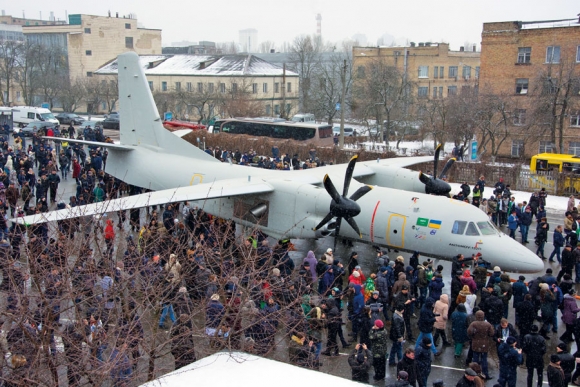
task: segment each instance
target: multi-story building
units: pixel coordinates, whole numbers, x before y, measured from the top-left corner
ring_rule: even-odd
[[[527,22],[515,21],[484,23],[482,34],[480,96],[494,95],[502,99],[509,107],[507,113],[509,117],[507,136],[497,154],[514,157],[529,156],[539,153],[554,151],[580,155],[580,107],[579,102],[580,80],[580,24],[578,19]]]
[[[295,112],[298,103],[299,87],[298,74],[267,62],[253,55],[232,55],[216,56],[194,55],[158,55],[152,56],[144,55],[139,58],[144,69],[151,89],[155,94],[176,92],[183,97],[217,99],[220,94],[242,92],[263,104],[263,112],[268,116],[277,116],[285,112],[287,116]],[[104,83],[117,75],[117,62],[115,60],[96,71],[95,75]],[[195,119],[196,110],[179,102],[175,107],[184,111],[174,111],[178,116],[183,117],[187,114],[190,119]]]
[[[48,46],[59,46],[65,53],[68,59],[68,67],[70,79],[74,80],[80,78],[91,77],[96,70],[122,53],[128,51],[134,51],[141,55],[156,55],[161,54],[161,29],[148,29],[138,27],[137,19],[114,16],[99,16],[79,14],[69,15],[68,24],[52,24],[26,23],[22,24],[22,30],[28,42],[42,44]]]
[[[353,68],[355,75],[364,72],[365,65],[373,61],[382,60],[386,65],[393,66],[406,75],[407,81],[415,85],[414,92],[419,99],[429,99],[442,98],[460,93],[468,89],[477,88],[480,66],[480,53],[476,51],[476,47],[467,48],[461,47],[459,51],[451,51],[447,43],[427,43],[412,44],[408,47],[353,47]]]

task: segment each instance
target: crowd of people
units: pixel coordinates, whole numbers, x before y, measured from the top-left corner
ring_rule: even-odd
[[[570,382],[580,384],[580,352],[570,353],[570,342],[580,349],[580,323],[569,259],[580,257],[572,235],[567,235],[570,245],[561,253],[562,269],[556,277],[551,270],[527,283],[523,275],[513,280],[498,267],[489,268],[483,256],[454,256],[450,274],[444,275],[443,268],[415,253],[406,261],[402,255],[392,260],[380,249],[375,257],[363,258],[373,266],[364,271],[356,251],[340,260],[330,248],[317,257],[313,250],[298,260],[290,258],[293,247],[289,239],[276,242],[256,230],[239,231],[231,221],[214,217],[186,202],[108,215],[59,221],[56,228],[45,224],[27,225],[17,223],[0,225],[2,235],[0,244],[2,280],[0,288],[7,296],[2,321],[5,330],[0,347],[8,355],[2,376],[7,385],[16,385],[50,374],[59,381],[52,358],[58,354],[55,336],[62,337],[69,386],[109,374],[114,386],[123,386],[139,376],[139,361],[146,356],[155,358],[159,342],[169,347],[177,369],[196,360],[201,352],[199,342],[206,339],[210,350],[235,349],[266,356],[281,345],[286,346],[291,364],[316,370],[321,368],[324,356],[340,356],[340,346],[350,352],[343,365],[351,368],[353,380],[365,382],[385,380],[387,367],[396,367],[397,380],[388,379],[386,385],[428,386],[432,362],[450,346],[457,361],[465,361],[464,375],[456,382],[459,387],[483,386],[486,380],[494,379],[488,365],[488,354],[496,354],[499,364],[498,385],[515,387],[518,366],[524,363],[528,370],[527,387],[532,387],[535,371],[538,386],[542,386],[544,368],[551,387],[562,387]],[[48,211],[52,205],[75,206],[142,191],[104,173],[106,153],[99,148],[88,149],[88,158],[83,147],[59,142],[60,146],[35,136],[29,148],[14,149],[5,142],[0,160],[4,171],[0,188],[0,210],[15,216]],[[77,184],[77,192],[62,204],[51,192],[59,174],[65,179],[70,171]],[[556,341],[560,315],[566,330]],[[529,204],[517,206],[524,214],[535,207]],[[544,203],[539,199],[534,215],[543,212]],[[489,213],[500,224],[511,219]],[[475,185],[483,199],[484,180]],[[442,278],[452,279],[449,294]],[[546,368],[546,354],[551,354]]]

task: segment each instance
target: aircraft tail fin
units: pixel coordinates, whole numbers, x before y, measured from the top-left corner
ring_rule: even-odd
[[[174,135],[164,128],[151,92],[144,70],[140,64],[139,56],[133,52],[127,52],[118,56],[118,76],[120,111],[120,144],[128,146],[142,146],[167,152],[177,155],[199,158],[208,161],[219,161],[193,145]]]

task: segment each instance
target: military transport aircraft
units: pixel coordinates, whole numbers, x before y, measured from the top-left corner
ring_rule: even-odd
[[[196,202],[207,212],[248,227],[257,227],[270,236],[278,238],[320,238],[331,234],[361,242],[407,251],[418,251],[423,255],[447,260],[460,253],[467,256],[481,252],[485,260],[508,271],[523,272],[537,272],[544,269],[542,260],[526,248],[496,229],[486,214],[474,206],[445,197],[424,193],[448,194],[447,183],[432,177],[408,170],[403,167],[432,159],[424,157],[389,159],[356,163],[356,155],[349,163],[305,170],[283,171],[261,169],[221,162],[164,129],[138,56],[129,52],[118,56],[118,69],[121,115],[120,144],[106,144],[80,140],[68,140],[90,145],[105,146],[109,149],[106,172],[130,184],[155,190],[149,193],[14,219],[27,224],[58,220],[180,201]],[[349,224],[341,228],[342,220]],[[339,193],[335,184],[343,188]]]

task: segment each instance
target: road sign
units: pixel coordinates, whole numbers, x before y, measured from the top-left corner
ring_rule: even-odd
[[[471,156],[470,159],[472,160],[476,160],[477,158],[477,151],[478,143],[476,140],[472,140],[471,143],[470,152]]]
[[[335,108],[336,111],[340,111],[341,105],[340,103],[336,103]]]

